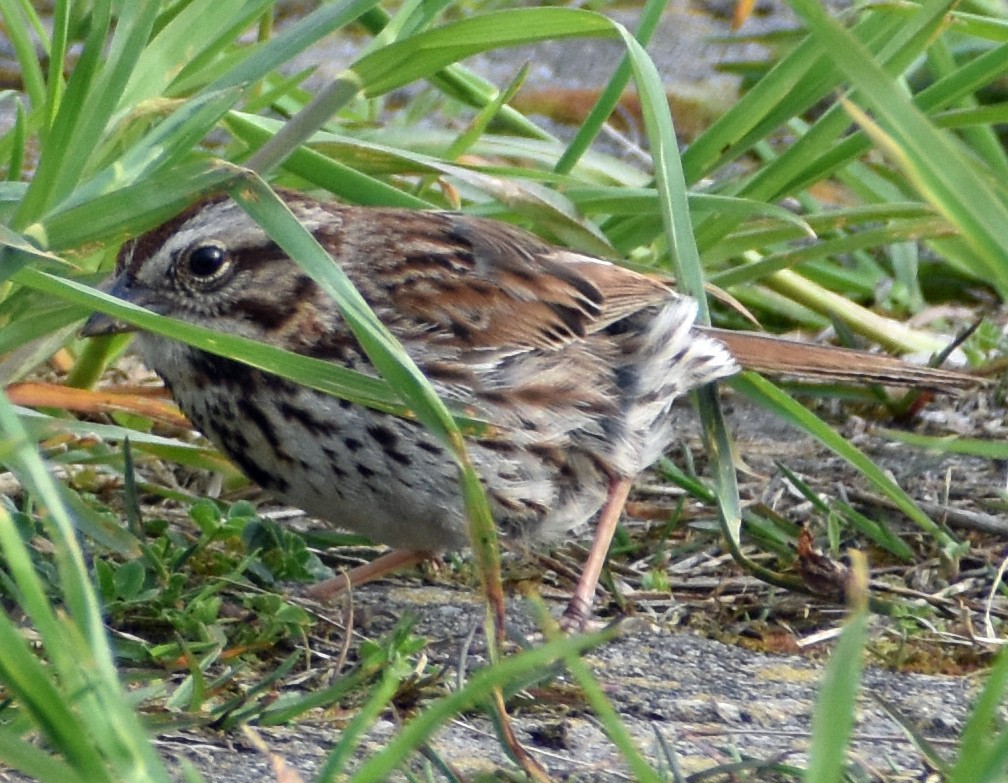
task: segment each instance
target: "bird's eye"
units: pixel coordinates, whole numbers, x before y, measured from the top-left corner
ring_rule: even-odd
[[[192,277],[205,281],[215,277],[228,265],[228,254],[224,247],[214,244],[205,244],[194,247],[187,255],[188,270]]]

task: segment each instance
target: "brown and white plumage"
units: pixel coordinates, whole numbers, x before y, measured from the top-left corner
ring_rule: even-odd
[[[286,193],[287,204],[328,251],[449,404],[495,424],[491,432],[472,440],[469,451],[486,487],[496,521],[505,535],[553,535],[601,517],[598,546],[570,610],[583,615],[630,481],[661,454],[674,438],[668,411],[674,399],[690,389],[738,371],[729,333],[697,329],[695,302],[672,291],[668,284],[597,259],[559,249],[507,224],[455,214],[341,206]],[[163,377],[183,411],[255,480],[311,514],[396,547],[414,550],[452,549],[466,544],[465,522],[452,458],[419,424],[342,401],[160,336],[141,333],[136,343],[144,360]],[[332,300],[230,199],[208,199],[139,239],[122,256],[114,291],[121,297],[165,315],[287,348],[364,372],[374,372]],[[963,376],[911,369],[910,383],[963,384]],[[904,364],[887,358],[864,377],[890,382]],[[754,342],[738,338],[742,361],[759,364],[761,336]],[[786,372],[806,376],[796,349],[788,346]],[[93,335],[119,328],[98,315],[85,330]],[[852,353],[837,353],[840,362],[852,361]]]

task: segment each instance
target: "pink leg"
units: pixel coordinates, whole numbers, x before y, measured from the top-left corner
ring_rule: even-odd
[[[312,598],[319,601],[328,601],[352,586],[355,587],[386,575],[390,572],[415,565],[433,557],[433,553],[429,551],[400,549],[389,552],[366,564],[356,567],[348,572],[316,584],[307,590],[307,594]]]
[[[568,631],[577,631],[583,628],[591,613],[595,589],[615,530],[632,484],[632,480],[628,478],[612,478],[610,482],[606,501],[599,513],[598,521],[591,549],[582,570],[577,587],[561,619],[561,626]]]

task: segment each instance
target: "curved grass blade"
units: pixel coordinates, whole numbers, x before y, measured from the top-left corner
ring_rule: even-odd
[[[493,98],[497,91],[496,86],[472,71],[458,64],[453,64],[428,77],[429,81],[445,94],[473,107],[482,108]],[[538,126],[518,111],[509,106],[503,106],[499,120],[508,131],[527,138],[554,143],[556,142],[552,135]],[[359,21],[362,26],[377,37],[389,22],[390,16],[378,6],[362,15]]]
[[[206,87],[207,91],[217,91],[239,86],[244,86],[264,77],[329,34],[359,18],[377,5],[378,0],[343,0],[326,4],[295,22],[263,44],[239,64],[229,69]]]
[[[350,166],[305,146],[300,146],[288,154],[282,165],[284,169],[305,179],[354,204],[408,207],[417,209],[430,208],[432,204],[369,175],[360,168]],[[265,118],[232,112],[226,120],[227,127],[236,137],[251,147],[257,147],[266,143],[279,128],[278,124]]]
[[[394,42],[360,58],[352,67],[334,79],[272,139],[248,161],[249,168],[261,174],[269,172],[327,122],[332,115],[360,91],[370,98],[419,79],[429,77],[464,58],[483,51],[537,41],[576,37],[613,35],[613,23],[601,15],[585,11],[556,8],[535,8],[500,11],[465,19]]]
[[[498,657],[504,637],[504,606],[500,581],[500,563],[496,528],[480,481],[470,461],[461,432],[447,409],[423,374],[395,338],[377,318],[338,265],[260,178],[251,175],[244,186],[232,189],[232,196],[263,228],[272,239],[305,269],[308,273],[338,304],[344,318],[370,360],[392,389],[426,427],[450,448],[459,468],[459,478],[467,514],[470,541],[479,562],[488,608],[487,633],[491,643],[491,661]]]
[[[607,120],[615,109],[631,76],[632,70],[628,57],[624,55],[609,81],[566,149],[554,166],[556,173],[568,173],[591,145]],[[646,46],[654,33],[669,0],[648,0],[641,11],[635,38],[642,46]]]
[[[1002,648],[962,733],[957,758],[947,778],[950,783],[993,783],[1004,778],[1005,765],[1008,761],[1008,735],[1001,714],[1008,689],[1008,648]],[[991,738],[991,727],[998,727],[998,733]]]
[[[578,37],[612,37],[616,36],[615,23],[600,14],[578,9],[539,7],[496,11],[464,19],[397,41],[358,60],[351,69],[359,78],[367,96],[379,95],[421,78],[425,78],[458,61],[483,51],[547,40],[554,41]]]
[[[857,469],[888,498],[903,513],[934,538],[947,553],[952,554],[960,547],[959,543],[921,511],[904,491],[864,454],[849,443],[818,417],[768,381],[754,373],[746,372],[731,379],[730,384],[753,401],[806,432]]]
[[[653,63],[638,42],[624,29],[620,28],[641,100],[642,113],[655,165],[655,180],[664,223],[677,279],[685,289],[698,303],[698,322],[709,324],[710,318],[705,295],[703,275],[691,224],[686,184],[671,116],[661,80]],[[715,391],[710,385],[692,393],[702,420],[706,447],[711,460],[716,484],[721,523],[735,555],[739,555],[739,541],[742,519],[731,441]]]
[[[884,428],[876,428],[876,432],[883,436],[916,448],[926,449],[937,453],[962,454],[993,460],[1008,460],[1008,442],[1001,440],[988,440],[962,437],[958,435],[940,436],[931,436],[907,431]]]
[[[550,671],[553,664],[569,657],[578,655],[606,640],[607,632],[559,639],[506,658],[492,666],[483,668],[473,674],[465,687],[436,701],[421,713],[404,725],[379,753],[366,761],[350,779],[350,783],[383,783],[405,760],[410,752],[429,739],[443,723],[460,713],[486,703],[489,692],[521,682],[534,682]]]
[[[461,445],[461,440],[451,416],[423,375],[388,330],[377,318],[338,265],[263,181],[250,178],[231,191],[233,197],[282,249],[302,266],[332,299],[337,302],[344,317],[370,359],[382,376],[420,420],[445,443],[454,448]]]
[[[583,218],[577,206],[564,193],[529,182],[487,174],[434,156],[323,132],[315,135],[311,141],[319,148],[349,160],[365,162],[362,168],[406,174],[441,174],[488,195],[517,214],[530,217],[541,228],[575,249],[608,257],[615,255],[615,250],[596,226]],[[431,208],[435,206],[311,150],[299,148],[283,161],[284,168],[354,203]],[[277,122],[233,113],[228,123],[243,140],[255,144],[270,138],[266,128],[277,127]]]
[[[82,306],[81,318],[91,311],[101,311],[151,332],[183,341],[214,354],[236,359],[257,368],[290,378],[299,383],[354,402],[388,412],[403,415],[407,412],[386,382],[338,367],[329,362],[300,355],[250,340],[220,333],[160,316],[77,282],[28,268],[20,271],[14,278],[19,284],[56,296]]]

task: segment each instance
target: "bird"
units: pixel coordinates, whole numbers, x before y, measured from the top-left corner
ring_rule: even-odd
[[[682,394],[749,368],[802,379],[910,386],[953,393],[977,384],[977,377],[958,372],[914,366],[891,357],[699,325],[696,300],[676,292],[670,281],[551,244],[511,224],[456,212],[351,206],[282,189],[277,194],[334,259],[449,407],[492,424],[467,439],[467,450],[483,485],[497,529],[506,540],[555,539],[590,522],[596,526],[593,544],[563,618],[565,627],[579,628],[588,620],[605,555],[635,477],[660,457],[677,438],[669,408]],[[449,449],[415,420],[350,402],[161,335],[138,331],[134,346],[145,364],[159,375],[187,418],[252,479],[284,501],[335,527],[355,531],[394,549],[351,577],[361,582],[434,553],[467,546],[467,528],[455,461]],[[218,194],[199,200],[179,215],[122,246],[107,292],[164,316],[259,341],[377,377],[378,373],[332,298],[229,196]],[[95,312],[80,332],[90,337],[137,331],[125,322]],[[328,597],[348,583],[340,576],[315,586],[312,595]]]

